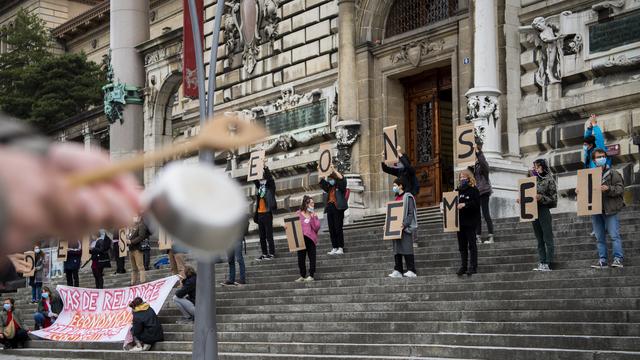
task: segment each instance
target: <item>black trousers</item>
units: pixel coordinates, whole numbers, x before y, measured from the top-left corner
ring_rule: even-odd
[[[151,255],[150,257],[151,251],[151,249],[147,249],[143,250],[143,262],[145,270],[150,270],[150,261]]]
[[[67,270],[65,272],[67,284],[67,286],[78,287],[79,287],[79,270]]]
[[[25,342],[30,340],[28,334],[24,329],[20,328],[15,333],[14,337],[11,339],[6,339],[4,338],[0,340],[0,343],[6,348],[15,348],[19,345],[24,345]]]
[[[485,194],[480,196],[481,208],[482,217],[483,217],[487,225],[488,234],[494,234],[494,229],[492,219],[490,214],[489,207],[490,194]],[[477,227],[477,235],[482,235],[482,223],[480,220]]]
[[[315,272],[316,268],[316,247],[315,243],[311,239],[306,236],[304,236],[305,245],[306,249],[297,251],[298,261],[299,270],[302,277],[307,277],[306,260],[307,254],[309,259],[309,276],[314,277]]]
[[[461,258],[461,267],[465,269],[477,270],[477,252],[476,235],[475,231],[477,226],[461,226],[457,234],[458,241]]]
[[[329,203],[326,208],[326,212],[331,241],[333,248],[344,248],[343,224],[344,216],[344,210],[340,210],[336,208],[334,204]]]
[[[126,273],[125,264],[125,257],[120,257],[119,254],[119,246],[118,242],[112,244],[112,258],[116,259],[116,273]]]
[[[104,281],[103,272],[104,266],[97,264],[96,266],[92,266],[92,271],[95,281],[96,289],[103,289],[104,287]]]
[[[400,272],[401,273],[405,273],[402,260],[404,256],[404,258],[406,265],[407,271],[412,271],[412,272],[417,274],[415,266],[415,259],[413,254],[404,255],[402,254],[395,254],[395,265],[394,270],[396,270]]]
[[[269,255],[267,254],[275,255],[275,246],[273,236],[273,216],[271,212],[259,214],[257,215],[258,222],[260,241],[262,253],[264,255]]]

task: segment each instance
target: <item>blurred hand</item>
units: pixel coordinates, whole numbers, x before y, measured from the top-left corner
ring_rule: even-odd
[[[601,191],[603,192],[607,192],[609,189],[610,188],[606,185],[601,185]]]
[[[8,256],[9,260],[11,261],[17,273],[27,273],[29,272],[31,268],[31,264],[30,263],[26,261],[26,257],[24,253],[16,253],[18,254],[13,254]]]
[[[597,125],[597,115],[595,114],[591,114],[589,119],[589,123],[591,127]]]
[[[31,247],[33,239],[46,236],[58,236],[64,238],[79,238],[88,232],[103,228],[111,228],[129,225],[133,216],[140,212],[139,188],[135,179],[132,175],[121,176],[111,181],[80,188],[70,188],[66,178],[69,174],[103,167],[109,164],[108,154],[102,151],[86,152],[83,146],[76,144],[54,144],[44,158],[13,150],[0,150],[0,182],[8,209],[8,225],[4,237],[7,245],[0,251],[6,253],[19,252]]]

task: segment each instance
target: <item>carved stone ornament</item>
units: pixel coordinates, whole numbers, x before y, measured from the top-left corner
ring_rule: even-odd
[[[348,173],[351,171],[352,159],[351,148],[358,138],[360,134],[360,123],[355,121],[342,121],[336,125],[336,133],[338,153],[336,166],[338,171],[342,173]]]
[[[259,45],[267,41],[272,42],[278,37],[278,26],[280,19],[278,16],[279,0],[233,0],[224,4],[229,8],[223,19],[227,57],[231,66],[232,60],[232,55],[239,51],[242,51],[242,57],[245,70],[249,73],[253,73],[259,52]]]
[[[436,42],[432,42],[424,38],[423,40],[413,41],[401,47],[398,53],[390,55],[392,63],[405,62],[409,62],[412,66],[417,67],[420,63],[423,57],[433,52],[442,50],[446,41],[442,40]]]
[[[616,56],[611,56],[603,63],[597,64],[593,66],[593,70],[600,70],[617,67],[622,67],[631,66],[635,65],[640,64],[640,56],[636,56],[630,58],[623,54]]]
[[[476,137],[480,138],[483,142],[486,140],[486,126],[492,125],[496,127],[500,117],[498,98],[495,96],[482,96],[474,95],[467,98],[467,107],[468,113],[465,118],[469,122],[474,122],[476,125]]]
[[[612,1],[605,1],[595,4],[592,6],[592,10],[598,12],[603,10],[616,8],[621,9],[625,6],[625,0],[614,0]]]
[[[145,66],[147,66],[169,58],[173,56],[178,56],[182,54],[182,41],[176,43],[166,47],[161,47],[145,55]]]

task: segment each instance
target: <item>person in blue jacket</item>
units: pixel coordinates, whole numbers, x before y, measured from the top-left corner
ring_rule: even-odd
[[[586,168],[593,168],[597,167],[593,160],[592,154],[595,149],[603,149],[607,152],[607,147],[605,146],[604,137],[603,133],[600,127],[597,123],[597,116],[592,113],[589,119],[589,124],[584,134],[583,151],[583,161]],[[610,165],[610,159],[608,159],[608,165]]]

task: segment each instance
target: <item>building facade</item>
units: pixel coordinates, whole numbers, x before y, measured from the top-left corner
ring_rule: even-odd
[[[589,114],[598,113],[615,166],[624,174],[629,201],[636,201],[635,191],[640,169],[640,28],[640,3],[636,0],[271,0],[226,0],[216,71],[216,112],[236,112],[246,119],[264,124],[271,133],[263,142],[231,152],[216,153],[216,161],[244,186],[249,197],[255,190],[245,180],[249,155],[253,150],[266,150],[267,162],[276,178],[280,217],[298,206],[303,194],[311,194],[321,201],[316,167],[320,144],[331,143],[338,169],[346,175],[351,190],[349,218],[379,212],[391,196],[391,177],[381,173],[382,129],[397,124],[400,145],[415,166],[421,186],[418,206],[438,206],[442,192],[454,189],[454,130],[457,125],[473,122],[484,141],[494,189],[491,206],[497,216],[515,215],[516,184],[536,158],[547,158],[559,178],[560,204],[557,211],[575,211],[576,170],[582,168],[582,137]],[[141,133],[132,139],[146,152],[170,143],[186,141],[198,133],[198,102],[183,96],[182,51],[182,0],[154,0],[148,6],[149,37],[135,46],[142,65],[144,104],[140,106]],[[84,51],[93,61],[103,61],[114,38],[113,31],[127,32],[127,27],[113,27],[112,6],[123,0],[102,1],[51,30],[63,50],[74,52]],[[98,143],[117,153],[113,139],[108,141],[110,126],[98,108],[61,125],[51,133],[57,139],[82,141],[89,146]],[[205,62],[210,56],[216,0],[205,0]],[[145,184],[151,183],[158,167],[148,167],[143,174]],[[246,21],[255,25],[254,34],[246,33]]]

